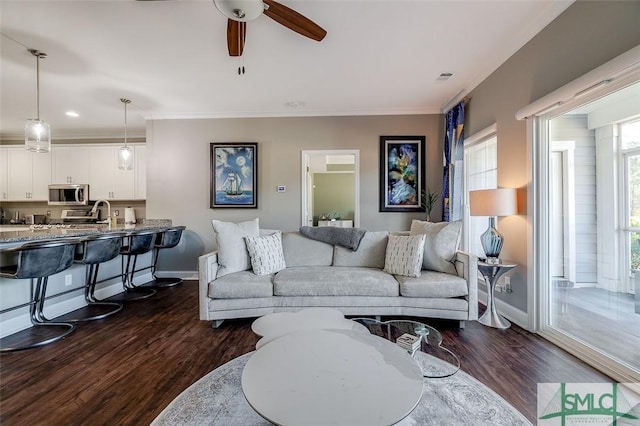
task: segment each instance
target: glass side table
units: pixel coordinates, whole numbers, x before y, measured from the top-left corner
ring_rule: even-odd
[[[511,323],[497,312],[494,293],[496,283],[500,277],[517,266],[516,263],[500,260],[493,262],[488,262],[484,260],[478,260],[478,269],[485,278],[487,285],[487,299],[486,310],[478,320],[481,324],[495,328],[506,329],[510,327]]]

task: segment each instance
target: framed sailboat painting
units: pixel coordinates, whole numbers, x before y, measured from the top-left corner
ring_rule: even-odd
[[[258,193],[257,168],[257,143],[215,143],[210,143],[211,168],[210,199],[210,208],[257,208]]]

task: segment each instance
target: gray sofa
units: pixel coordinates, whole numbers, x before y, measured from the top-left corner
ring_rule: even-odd
[[[477,257],[460,251],[454,252],[451,261],[452,273],[422,269],[418,278],[385,273],[385,254],[389,235],[387,231],[365,232],[356,251],[307,238],[297,232],[284,232],[281,241],[286,268],[276,273],[257,275],[250,269],[227,273],[221,277],[218,250],[199,257],[199,314],[201,320],[212,321],[216,328],[226,319],[256,317],[275,312],[295,311],[308,307],[333,307],[346,315],[389,316],[412,316],[458,320],[463,328],[464,321],[478,319],[477,280]],[[260,230],[260,236],[274,231]],[[429,247],[425,247],[425,256],[430,253]]]

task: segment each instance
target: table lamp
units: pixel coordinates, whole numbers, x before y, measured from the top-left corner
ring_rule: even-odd
[[[475,216],[489,216],[489,227],[481,236],[481,242],[488,262],[498,259],[503,243],[503,237],[497,230],[495,224],[495,217],[513,215],[517,213],[516,196],[516,189],[512,188],[500,188],[496,189],[490,189],[471,191],[469,193],[470,215]]]

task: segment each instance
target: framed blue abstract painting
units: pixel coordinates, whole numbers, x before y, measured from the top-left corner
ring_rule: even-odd
[[[257,208],[258,193],[257,166],[258,162],[257,153],[257,143],[210,143],[211,164],[210,193],[210,208]]]
[[[425,208],[421,199],[421,195],[425,178],[425,136],[380,136],[380,212],[424,212]]]

